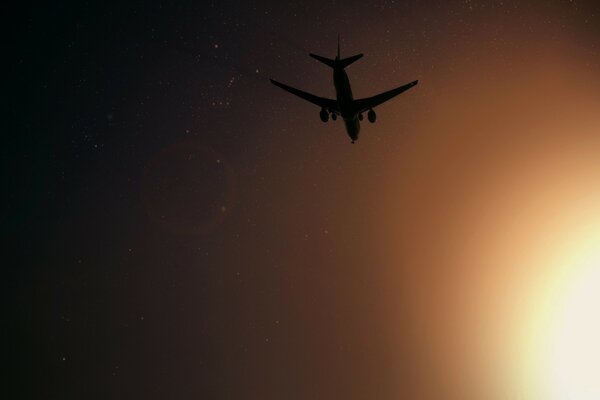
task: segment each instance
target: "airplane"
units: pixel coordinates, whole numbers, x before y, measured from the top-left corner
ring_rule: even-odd
[[[337,55],[335,59],[331,59],[311,53],[308,55],[333,69],[333,81],[336,92],[336,100],[317,96],[289,86],[270,78],[270,82],[284,90],[321,107],[320,118],[323,122],[328,122],[330,114],[332,120],[336,120],[339,114],[344,121],[347,133],[353,143],[357,140],[360,130],[360,123],[363,119],[363,112],[367,111],[367,119],[373,124],[376,120],[376,114],[373,108],[417,85],[418,80],[368,98],[354,99],[347,74],[345,68],[362,57],[362,53],[342,59],[340,55],[340,44],[338,35]]]

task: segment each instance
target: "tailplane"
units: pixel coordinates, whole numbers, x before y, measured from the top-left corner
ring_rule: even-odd
[[[336,60],[334,60],[321,56],[312,53],[308,54],[313,58],[327,65],[332,68],[335,68],[336,66]]]
[[[338,61],[339,64],[341,68],[345,68],[359,59],[363,57],[363,54],[361,53],[356,55],[339,60]]]
[[[309,55],[313,58],[327,65],[332,68],[341,68],[341,69],[345,68],[362,57],[363,57],[363,53],[342,59],[341,60],[340,51],[340,39],[338,33],[337,52],[337,56],[335,59],[331,59],[311,53]]]
[[[363,57],[362,53],[357,55],[342,59],[336,58],[335,60],[331,59],[311,53],[309,55],[313,58],[327,65],[332,68],[345,68],[354,62]]]

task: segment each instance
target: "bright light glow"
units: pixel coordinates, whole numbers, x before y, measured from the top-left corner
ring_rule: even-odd
[[[556,400],[600,400],[600,260],[599,258],[582,269],[566,288],[565,295],[557,305],[556,313],[552,326],[548,346],[546,377],[549,391],[547,399]]]
[[[592,223],[577,231],[570,231],[571,236],[579,238],[573,246],[567,246],[553,254],[555,263],[551,258],[546,260],[547,265],[553,266],[545,274],[541,272],[536,275],[538,284],[527,307],[523,310],[519,344],[513,347],[517,352],[518,363],[512,363],[516,378],[520,381],[518,388],[519,398],[530,400],[600,400],[600,230],[597,223]]]

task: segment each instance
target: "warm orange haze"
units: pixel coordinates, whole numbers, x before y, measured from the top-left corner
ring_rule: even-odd
[[[302,182],[323,189],[323,196],[312,206],[300,205],[301,189],[293,189],[281,199],[289,228],[303,225],[300,207],[309,207],[316,216],[326,219],[328,207],[342,207],[353,221],[329,221],[344,230],[338,233],[373,257],[356,263],[348,258],[335,270],[344,292],[368,327],[353,327],[362,346],[360,359],[374,382],[385,385],[384,396],[426,399],[458,399],[589,400],[600,398],[600,342],[598,338],[600,297],[600,81],[598,58],[564,40],[548,40],[545,33],[519,42],[518,50],[508,44],[489,49],[490,34],[483,28],[473,50],[457,46],[456,53],[475,52],[479,59],[448,58],[434,67],[438,72],[409,97],[380,108],[376,129],[355,152],[339,152],[334,161],[326,154],[331,150],[312,147],[320,161],[303,172]],[[341,134],[326,124],[320,131],[339,147]],[[318,287],[314,268],[299,274]],[[337,167],[354,162],[359,168],[337,172]],[[345,281],[350,273],[360,276],[360,284]],[[355,242],[354,231],[366,231],[362,242]],[[365,70],[350,70],[351,77],[366,74]],[[506,35],[506,43],[517,43],[517,39]],[[308,138],[310,147],[321,140]]]
[[[19,12],[7,13],[8,113],[7,141],[0,157],[3,187],[0,228],[4,246],[2,292],[10,300],[5,325],[7,399],[284,400],[600,400],[600,5],[598,1],[395,1],[217,1],[183,2],[22,4]],[[336,42],[339,33],[341,54],[336,62]]]
[[[403,154],[390,163],[379,198],[382,215],[393,216],[379,226],[383,260],[392,260],[386,280],[390,290],[399,292],[400,301],[408,304],[407,315],[398,319],[398,336],[406,336],[405,318],[411,319],[415,344],[425,355],[421,372],[424,379],[434,379],[440,386],[426,388],[427,395],[448,398],[587,400],[600,398],[600,181],[600,83],[598,57],[591,61],[583,49],[573,49],[568,43],[545,41],[520,43],[523,47],[508,64],[499,54],[491,54],[470,65],[453,60],[444,79],[453,83],[429,88],[440,92],[437,101],[415,118],[418,126],[403,145]],[[460,79],[469,75],[469,82],[487,82],[475,91]],[[414,398],[422,398],[420,388]]]

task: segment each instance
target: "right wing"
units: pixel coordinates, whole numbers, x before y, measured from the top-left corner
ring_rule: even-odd
[[[328,110],[340,113],[339,112],[337,102],[336,100],[329,99],[317,96],[286,85],[276,81],[270,78],[271,83],[301,98]]]
[[[372,108],[388,100],[413,87],[418,83],[418,79],[405,85],[399,87],[377,95],[367,98],[360,99],[354,100],[354,106],[357,112],[363,112]]]

